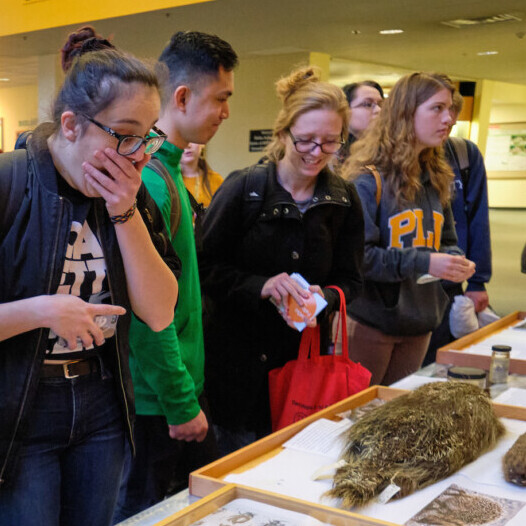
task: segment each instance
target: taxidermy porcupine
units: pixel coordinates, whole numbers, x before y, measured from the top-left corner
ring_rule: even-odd
[[[327,492],[328,496],[342,499],[343,507],[362,506],[379,494],[392,482],[401,488],[394,498],[401,498],[452,474],[495,445],[497,440],[504,432],[504,427],[494,414],[490,399],[483,390],[471,384],[460,382],[441,382],[428,384],[388,402],[367,414],[346,432],[347,445],[341,457],[347,462],[336,471],[332,489]]]
[[[519,437],[505,455],[503,461],[503,470],[504,476],[507,481],[520,486],[526,486],[526,433]]]

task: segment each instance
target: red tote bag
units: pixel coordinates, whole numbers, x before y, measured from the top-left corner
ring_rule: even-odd
[[[336,287],[329,287],[338,290],[340,297],[340,308],[339,325],[335,340],[338,336],[340,326],[342,330],[342,355],[320,355],[320,337],[319,326],[304,329],[301,340],[298,358],[287,362],[283,367],[271,370],[269,374],[269,389],[272,426],[273,431],[283,428],[360,391],[369,386],[371,374],[366,368],[348,359],[348,349],[345,300],[342,290]]]

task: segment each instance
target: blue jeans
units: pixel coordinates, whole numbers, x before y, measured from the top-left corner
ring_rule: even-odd
[[[0,526],[67,526],[71,525],[102,526],[111,524],[112,514],[116,502],[124,457],[125,438],[122,412],[115,391],[115,380],[110,377],[101,378],[101,373],[93,373],[73,379],[57,378],[41,378],[36,399],[32,410],[26,438],[19,454],[17,469],[13,485],[0,492]]]

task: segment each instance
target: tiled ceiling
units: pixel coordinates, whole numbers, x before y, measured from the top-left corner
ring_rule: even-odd
[[[231,42],[242,58],[260,55],[281,54],[288,51],[306,50],[327,53],[334,59],[333,72],[335,81],[341,83],[355,75],[388,75],[399,70],[430,70],[443,71],[458,79],[474,80],[482,78],[526,84],[526,0],[432,0],[216,0],[212,2],[94,22],[98,31],[106,36],[112,34],[115,45],[143,57],[156,57],[173,32],[184,29],[194,29],[215,33]],[[1,82],[0,86],[37,83],[37,56],[55,53],[62,45],[67,34],[78,26],[70,26],[0,38],[0,78],[12,78],[10,82]],[[512,14],[511,21],[488,23],[456,29],[440,22],[458,19],[487,19],[500,14]],[[403,29],[403,33],[395,35],[379,35],[382,29]],[[372,70],[370,66],[348,65],[348,61],[385,65]],[[478,55],[488,51],[499,51],[492,55]]]

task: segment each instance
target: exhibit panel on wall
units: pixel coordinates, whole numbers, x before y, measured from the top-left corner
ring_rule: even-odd
[[[489,127],[486,151],[486,168],[489,173],[491,178],[515,177],[520,178],[526,178],[526,121],[521,123],[497,124],[493,124]]]

